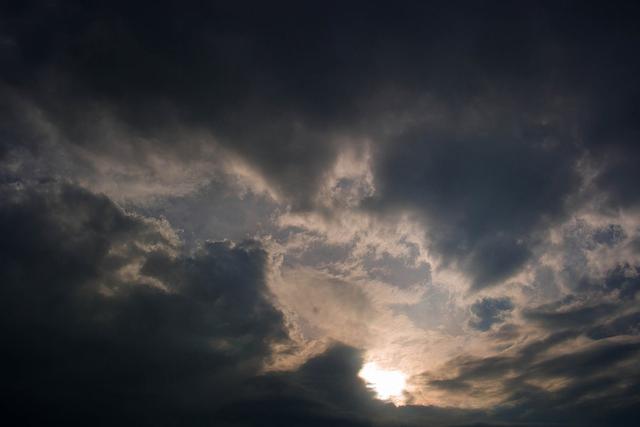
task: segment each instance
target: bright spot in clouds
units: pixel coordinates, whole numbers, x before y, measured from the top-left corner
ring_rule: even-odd
[[[364,364],[358,375],[367,382],[367,386],[376,392],[376,397],[383,400],[392,400],[396,403],[402,395],[406,383],[405,374],[399,371],[392,371],[380,369],[374,362]]]

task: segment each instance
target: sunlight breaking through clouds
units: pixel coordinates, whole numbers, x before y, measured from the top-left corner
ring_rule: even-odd
[[[396,404],[404,404],[403,394],[406,384],[406,378],[405,374],[397,370],[386,370],[379,368],[375,362],[370,362],[365,364],[359,372],[359,376],[367,382],[367,387],[375,391],[376,397],[382,400],[389,400]]]

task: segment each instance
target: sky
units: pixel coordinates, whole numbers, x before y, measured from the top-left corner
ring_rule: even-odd
[[[630,1],[190,1],[100,1],[24,0],[0,4],[0,379],[0,417],[25,425],[168,426],[407,426],[638,426],[640,417],[640,6]]]

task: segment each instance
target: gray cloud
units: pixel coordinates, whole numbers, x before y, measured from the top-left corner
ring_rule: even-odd
[[[483,298],[472,305],[470,309],[475,318],[470,322],[470,326],[479,330],[484,331],[488,330],[495,324],[502,323],[504,320],[504,316],[513,310],[514,306],[510,299],[506,298]]]
[[[264,278],[265,254],[257,245],[249,242],[233,246],[227,243],[209,243],[192,256],[176,256],[167,251],[173,244],[158,224],[127,215],[107,199],[70,186],[48,186],[40,189],[3,190],[0,213],[3,239],[1,248],[2,302],[1,326],[7,350],[3,354],[4,402],[13,402],[6,410],[15,415],[22,412],[28,423],[72,423],[95,419],[104,424],[128,422],[154,424],[165,417],[173,424],[184,414],[195,417],[237,393],[243,378],[254,376],[269,356],[271,343],[287,342],[280,313],[268,301]],[[120,274],[122,268],[141,260],[141,271],[129,278]]]
[[[363,362],[360,350],[337,344],[292,372],[262,373],[263,364],[273,356],[273,345],[289,343],[282,315],[273,307],[265,281],[266,253],[257,242],[247,241],[237,244],[226,242],[206,243],[191,254],[181,252],[180,243],[165,222],[126,213],[107,198],[69,184],[46,183],[35,186],[2,186],[0,269],[2,279],[0,325],[6,348],[3,354],[3,411],[8,417],[20,416],[26,424],[55,424],[80,425],[90,420],[100,425],[274,425],[302,422],[308,425],[372,425],[377,418],[381,425],[396,425],[396,407],[376,400],[357,374]]]
[[[601,21],[584,29],[580,23],[591,21],[592,8],[578,4],[544,8],[531,5],[524,9],[488,2],[483,9],[453,5],[445,9],[434,4],[396,7],[327,4],[324,8],[291,4],[234,6],[220,4],[192,5],[168,1],[155,3],[151,14],[146,7],[114,2],[94,5],[30,3],[6,11],[3,80],[20,97],[31,100],[68,140],[92,150],[104,150],[90,142],[100,138],[92,124],[99,115],[112,115],[135,139],[152,141],[142,152],[160,144],[173,146],[175,156],[188,156],[193,146],[161,137],[172,126],[210,129],[222,145],[240,154],[271,179],[274,185],[304,206],[339,149],[333,137],[340,134],[386,138],[379,125],[384,118],[428,116],[415,96],[434,100],[435,113],[459,129],[471,129],[476,119],[464,113],[481,104],[488,122],[500,116],[498,125],[474,130],[476,137],[448,131],[436,133],[429,129],[411,129],[409,146],[396,154],[390,153],[387,169],[402,161],[401,169],[423,171],[424,184],[445,192],[448,187],[438,185],[453,178],[452,193],[433,197],[446,197],[445,211],[468,199],[473,210],[490,205],[501,221],[513,214],[523,216],[523,231],[540,216],[557,213],[561,197],[574,187],[572,166],[578,155],[572,130],[581,111],[572,111],[572,98],[599,112],[614,104],[625,127],[631,126],[633,115],[616,103],[630,98],[621,90],[611,91],[608,85],[622,87],[638,64],[623,53],[638,39],[625,20],[634,7],[607,10]],[[606,121],[587,136],[606,150],[611,139],[615,139],[613,120]],[[587,70],[579,64],[579,56],[593,36],[607,34],[593,47],[598,60]],[[411,197],[418,195],[400,173],[386,185]],[[25,144],[15,123],[7,123],[7,145]],[[477,226],[495,224],[482,211]],[[468,224],[466,239],[483,232]],[[403,152],[420,153],[411,159],[401,157]],[[629,144],[614,142],[625,150]]]
[[[459,370],[454,378],[428,381],[428,386],[452,393],[462,393],[481,396],[491,390],[501,396],[502,404],[495,405],[494,418],[509,423],[509,420],[544,425],[599,425],[603,422],[612,422],[616,425],[634,425],[634,415],[638,408],[638,401],[631,396],[638,387],[637,370],[633,364],[639,350],[638,343],[608,343],[579,351],[573,351],[563,355],[547,357],[540,361],[537,355],[576,336],[575,334],[552,335],[544,340],[530,344],[513,356],[478,359],[457,363]],[[563,381],[562,386],[557,390],[551,391],[540,385],[546,381]],[[611,375],[611,371],[624,372],[628,380],[616,375]],[[613,400],[617,402],[615,408],[609,406]]]
[[[573,141],[564,136],[558,141],[553,129],[541,124],[526,123],[527,118],[515,118],[513,123],[499,121],[497,125],[492,115],[478,111],[479,119],[490,123],[471,124],[472,129],[458,128],[452,116],[457,112],[445,112],[447,123],[443,130],[419,129],[399,138],[381,158],[378,170],[381,204],[398,205],[416,209],[425,215],[435,250],[449,262],[456,260],[472,275],[474,288],[483,288],[507,278],[527,260],[536,241],[535,231],[560,218],[565,210],[565,198],[576,189],[579,181],[575,165],[577,152]],[[528,133],[516,129],[522,125],[535,127]]]
[[[27,416],[25,424],[61,423],[209,425],[337,425],[637,425],[638,412],[638,330],[640,169],[638,4],[570,1],[529,4],[498,2],[321,2],[200,2],[164,0],[149,4],[120,1],[56,2],[35,0],[0,5],[0,320],[5,346],[3,406],[8,414]],[[421,349],[410,359],[414,373],[431,366],[403,408],[376,401],[356,374],[369,349],[336,344],[287,372],[261,372],[270,358],[296,350],[288,336],[294,328],[280,310],[276,290],[309,311],[309,330],[330,329],[354,340],[372,329],[371,339],[395,348]],[[434,391],[457,407],[427,406]],[[351,151],[358,154],[340,167],[359,169],[352,175],[334,172]],[[271,275],[285,279],[287,288],[271,289]],[[444,353],[453,358],[440,371],[435,360]]]

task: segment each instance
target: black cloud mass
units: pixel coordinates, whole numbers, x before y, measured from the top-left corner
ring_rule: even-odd
[[[194,415],[208,408],[208,400],[232,395],[241,379],[254,374],[268,351],[268,342],[285,339],[281,316],[266,299],[264,280],[264,253],[252,243],[233,246],[221,243],[208,245],[191,258],[170,257],[162,248],[172,243],[154,225],[126,215],[107,199],[66,186],[45,191],[25,191],[3,194],[2,223],[2,328],[5,350],[3,354],[3,401],[5,408],[33,424],[70,421],[119,423],[120,417],[153,424],[166,415],[172,423],[179,423],[179,407]],[[135,259],[141,260],[140,277],[160,278],[168,289],[162,289],[134,278],[119,277],[117,273]]]
[[[94,1],[22,0],[0,4],[0,337],[2,341],[0,415],[5,425],[348,426],[640,426],[640,152],[640,5],[624,1],[171,1]],[[401,390],[391,391],[385,372],[402,376]],[[366,377],[362,366],[379,366],[379,378]]]

